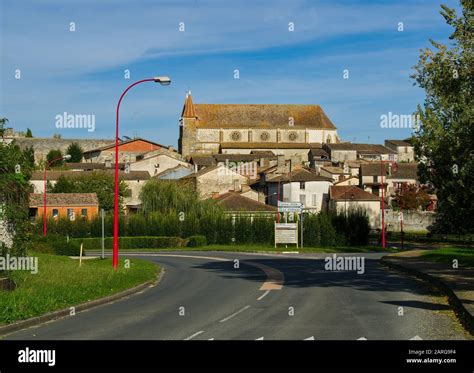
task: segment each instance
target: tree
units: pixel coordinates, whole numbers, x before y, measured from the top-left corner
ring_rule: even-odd
[[[30,138],[32,138],[33,137],[32,132],[30,128],[27,128],[26,134],[25,137]]]
[[[439,230],[447,232],[474,232],[474,219],[470,218],[474,215],[474,127],[474,2],[467,0],[461,0],[461,14],[457,15],[455,10],[442,5],[441,15],[453,29],[449,46],[430,40],[434,50],[427,48],[422,50],[418,63],[414,68],[415,72],[412,76],[416,84],[425,90],[426,98],[423,106],[418,105],[417,113],[421,122],[416,126],[413,140],[419,166],[419,174],[422,182],[426,182],[434,187],[438,198],[439,219],[437,226]]]
[[[67,149],[66,154],[68,154],[72,157],[66,162],[75,162],[73,163],[81,162],[83,157],[83,150],[81,146],[76,142],[74,142],[69,145]]]
[[[394,209],[401,210],[426,210],[429,205],[431,200],[430,195],[426,186],[420,186],[413,184],[407,184],[409,185],[404,185],[396,191],[395,195],[392,200],[392,205]]]
[[[3,136],[5,131],[5,128],[6,124],[10,121],[7,118],[3,117],[1,118],[0,119],[0,136],[4,137]]]
[[[53,149],[49,151],[46,157],[48,163],[52,162],[53,160],[57,160],[50,164],[52,165],[51,166],[57,165],[55,166],[60,166],[63,164],[63,160],[59,158],[61,158],[63,156],[61,151],[58,149]]]
[[[54,187],[50,188],[50,192],[55,193],[96,193],[99,201],[99,207],[107,211],[113,210],[114,206],[114,175],[101,172],[95,172],[84,174],[79,173],[81,172],[75,172],[70,176],[61,175]],[[127,188],[123,180],[120,180],[119,185],[119,203],[121,208],[123,202],[123,198],[127,193]]]

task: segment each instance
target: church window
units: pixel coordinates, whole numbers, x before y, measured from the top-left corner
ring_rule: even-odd
[[[263,141],[268,141],[270,137],[270,134],[267,132],[265,131],[261,133],[260,138]]]
[[[233,131],[231,135],[231,139],[234,141],[239,141],[241,138],[241,133],[238,131]]]

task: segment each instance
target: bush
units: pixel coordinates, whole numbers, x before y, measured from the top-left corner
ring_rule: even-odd
[[[179,237],[157,236],[139,236],[135,237],[119,237],[119,249],[152,249],[156,248],[179,247],[185,246],[186,240]],[[75,238],[70,240],[77,243],[83,243],[86,250],[101,250],[101,238]],[[106,237],[104,241],[105,249],[111,250],[113,247],[113,237]]]
[[[205,236],[201,235],[196,235],[194,236],[190,236],[188,239],[187,247],[199,247],[206,246],[207,244],[207,239]]]
[[[80,243],[70,239],[68,243],[66,237],[56,234],[49,234],[45,237],[41,236],[36,238],[34,242],[34,250],[38,252],[52,254],[68,256],[80,256]],[[83,250],[83,256],[85,253]]]

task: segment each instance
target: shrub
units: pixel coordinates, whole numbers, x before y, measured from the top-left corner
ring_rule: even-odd
[[[69,243],[65,236],[54,234],[49,234],[45,237],[37,237],[34,242],[34,250],[39,252],[51,254],[70,256],[80,256],[80,242],[74,241],[70,238]],[[83,250],[83,256],[85,253]]]
[[[186,240],[179,237],[157,236],[138,236],[134,237],[119,237],[119,249],[145,249],[143,248],[151,249],[156,248],[179,247],[185,246]],[[101,247],[101,238],[75,238],[70,241],[84,244],[84,249],[91,250],[99,250]],[[106,237],[104,241],[104,247],[109,250],[113,248],[113,237]]]
[[[199,247],[206,246],[207,244],[207,239],[205,236],[201,235],[196,235],[194,236],[190,236],[188,239],[187,247]]]

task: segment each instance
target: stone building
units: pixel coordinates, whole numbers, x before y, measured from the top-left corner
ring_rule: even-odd
[[[243,104],[194,104],[190,93],[187,93],[180,120],[180,135],[178,143],[180,153],[187,159],[191,158],[194,154],[213,154],[218,153],[249,154],[253,151],[271,151],[276,155],[284,155],[288,160],[293,156],[299,156],[302,161],[307,161],[309,149],[320,148],[323,143],[335,143],[340,141],[335,126],[318,105]]]

